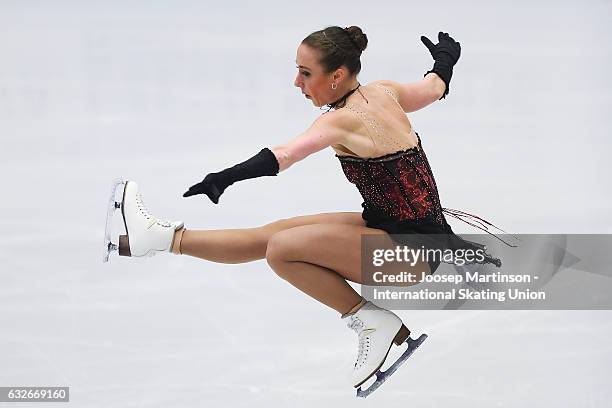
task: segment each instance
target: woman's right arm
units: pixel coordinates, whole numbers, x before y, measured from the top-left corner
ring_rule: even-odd
[[[409,83],[403,83],[387,80],[376,81],[375,83],[379,84],[391,89],[397,95],[398,101],[404,112],[413,112],[421,109],[440,99],[445,92],[446,86],[443,80],[435,73],[429,73],[421,80]]]
[[[182,196],[187,197],[200,194],[206,194],[213,203],[218,204],[220,197],[226,188],[238,181],[264,176],[275,176],[281,171],[285,170],[295,163],[329,146],[342,142],[347,130],[342,117],[335,113],[321,116],[307,130],[287,143],[277,146],[272,149],[264,148],[258,154],[243,162],[218,172],[208,174],[202,181],[191,186]]]

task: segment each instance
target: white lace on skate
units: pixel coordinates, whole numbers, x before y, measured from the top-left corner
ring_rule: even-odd
[[[136,204],[138,209],[145,218],[150,221],[154,221],[158,225],[164,227],[171,227],[171,223],[167,221],[159,219],[151,215],[149,211],[141,197],[140,192],[135,195]]]
[[[358,354],[357,359],[354,365],[355,370],[359,369],[365,362],[367,359],[370,348],[370,340],[369,336],[365,332],[365,325],[359,318],[354,316],[350,316],[350,320],[347,325],[351,329],[357,333],[359,342],[358,347]]]

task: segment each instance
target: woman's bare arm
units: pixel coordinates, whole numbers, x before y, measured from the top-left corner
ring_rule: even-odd
[[[321,116],[305,131],[293,139],[284,144],[276,146],[271,149],[275,155],[279,164],[279,171],[283,171],[292,165],[317,152],[325,148],[335,144],[341,143],[346,133],[342,124],[343,116],[338,112],[332,112]]]
[[[342,122],[342,115],[336,114],[328,114],[318,118],[310,128],[292,140],[282,145],[277,146],[272,149],[264,148],[257,154],[245,161],[218,172],[208,174],[202,181],[191,186],[182,196],[187,197],[202,194],[206,194],[213,203],[218,204],[220,197],[226,188],[238,181],[264,176],[276,176],[279,172],[288,168],[293,164],[322,149],[342,141],[345,133]]]
[[[400,83],[395,81],[383,80],[374,82],[389,88],[394,91],[404,112],[413,112],[423,108],[440,99],[446,88],[444,81],[435,73],[429,73],[422,79],[418,81],[409,83]]]

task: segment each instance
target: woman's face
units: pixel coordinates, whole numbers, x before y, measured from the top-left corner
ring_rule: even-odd
[[[335,92],[330,88],[334,78],[334,73],[325,73],[322,66],[318,62],[320,58],[319,53],[316,49],[301,43],[297,50],[296,63],[298,71],[294,85],[299,88],[306,98],[311,100],[314,106],[320,107],[334,100]]]

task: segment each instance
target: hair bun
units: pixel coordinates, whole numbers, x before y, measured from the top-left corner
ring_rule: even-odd
[[[351,26],[344,29],[347,33],[359,51],[362,52],[366,49],[368,42],[367,36],[363,32],[360,27],[356,26]]]

